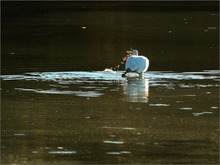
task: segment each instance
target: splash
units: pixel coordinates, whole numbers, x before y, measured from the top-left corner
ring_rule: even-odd
[[[122,73],[124,72],[120,71],[115,71],[107,69],[103,71],[85,72],[78,71],[74,72],[31,72],[18,75],[0,75],[1,79],[6,81],[13,80],[25,80],[30,81],[28,80],[45,81],[56,81],[56,82],[72,80],[99,80],[106,81],[125,80],[125,79],[121,77]],[[212,79],[218,81],[219,81],[219,71],[217,70],[205,70],[201,72],[178,72],[180,73],[175,72],[155,71],[151,71],[144,73],[144,77],[152,81],[152,82],[156,81],[157,82],[165,82],[169,80],[201,80]]]

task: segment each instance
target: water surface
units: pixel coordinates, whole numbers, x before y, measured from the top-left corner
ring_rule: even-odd
[[[37,2],[3,1],[1,7],[1,163],[20,164],[78,164],[82,163],[131,164],[184,164],[210,164],[219,162],[219,69],[219,2],[210,1],[204,2],[155,2],[151,1],[135,2],[88,2],[84,1],[76,2]],[[120,62],[125,55],[125,51],[131,48],[137,49],[140,55],[148,57],[150,61],[149,69],[144,79],[138,79],[135,74],[131,74],[131,78],[125,79],[121,77],[124,66]],[[106,68],[113,68],[120,64],[119,71],[109,72],[102,72]]]
[[[1,22],[2,48],[1,53],[2,67],[1,69],[4,74],[24,73],[30,71],[96,71],[103,70],[107,67],[114,67],[120,63],[125,54],[125,51],[131,48],[139,50],[139,54],[143,55],[149,58],[150,62],[149,70],[176,71],[199,71],[207,69],[211,70],[219,68],[219,7],[218,2],[156,2],[146,1],[144,2],[2,2],[2,18]],[[124,66],[119,68],[123,70]]]
[[[189,163],[218,163],[219,147],[219,106],[218,102],[219,96],[219,73],[216,69],[198,72],[174,72],[152,71],[147,72],[144,79],[135,78],[136,74],[130,74],[131,78],[125,79],[121,77],[122,72],[105,72],[101,71],[91,72],[32,72],[16,75],[2,75],[2,113],[2,163],[9,163],[98,163]]]

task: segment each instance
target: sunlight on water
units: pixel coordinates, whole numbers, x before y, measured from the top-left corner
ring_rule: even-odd
[[[52,154],[76,154],[76,151],[50,151],[47,153]]]
[[[125,99],[129,102],[137,102],[148,103],[149,91],[149,87],[163,87],[169,89],[173,89],[177,87],[184,88],[201,88],[217,86],[216,84],[185,83],[181,80],[208,80],[219,81],[219,75],[217,70],[208,70],[201,72],[186,72],[178,73],[172,72],[154,71],[150,71],[144,74],[144,79],[135,78],[135,74],[131,73],[130,74],[131,77],[126,79],[121,77],[123,72],[119,71],[118,72],[114,71],[108,72],[103,71],[89,72],[37,72],[25,73],[22,75],[2,75],[1,79],[5,81],[36,81],[40,83],[49,82],[51,88],[47,89],[36,88],[27,88],[17,87],[13,89],[24,92],[33,92],[43,94],[52,94],[69,95],[73,95],[81,97],[100,97],[104,95],[104,90],[108,89],[108,87],[99,85],[97,87],[97,83],[104,83],[106,84],[114,82],[118,82],[122,84],[124,92],[127,98]],[[70,86],[76,84],[81,84],[80,89],[71,90]],[[149,106],[169,106],[169,104],[160,104],[149,104]],[[116,91],[120,90],[116,88],[117,89],[111,89],[111,91]],[[89,85],[84,83],[89,83]]]
[[[27,134],[23,133],[15,133],[14,136],[25,136]]]
[[[104,126],[106,127],[100,127],[102,128],[109,129],[113,129],[126,130],[135,130],[135,128],[123,127],[110,127]]]
[[[45,81],[64,82],[66,81],[70,83],[75,80],[76,82],[95,81],[119,81],[126,80],[120,76],[124,73],[120,71],[116,72],[115,71],[111,72],[96,71],[94,72],[37,72],[25,73],[22,75],[1,75],[2,80],[25,80],[30,81],[28,80]],[[214,79],[219,82],[219,71],[217,70],[206,70],[202,72],[182,72],[178,73],[172,72],[154,71],[150,71],[144,74],[144,77],[150,80],[152,86],[158,85],[159,81],[161,83],[166,82],[169,80],[197,80]]]
[[[149,104],[149,106],[164,107],[171,106],[168,104]]]
[[[86,81],[93,80],[112,81],[116,81],[125,80],[121,76],[123,72],[120,71],[116,72],[115,71],[111,72],[96,71],[94,72],[81,72],[77,71],[79,72],[34,72],[26,73],[22,75],[1,75],[2,80],[33,80],[52,81],[59,82],[71,80],[81,80]],[[158,82],[162,82],[162,80],[166,80],[170,79],[177,80],[182,80],[211,79],[215,79],[219,80],[219,71],[217,70],[206,70],[202,72],[182,72],[178,73],[172,72],[154,71],[150,71],[144,74],[144,77],[149,79],[152,80],[157,80]]]
[[[193,113],[194,116],[199,116],[207,114],[212,114],[214,112],[200,112],[198,113]]]
[[[148,102],[149,90],[149,83],[148,79],[129,78],[125,84],[124,85],[124,93],[125,93],[127,97],[127,101],[130,102],[139,102],[146,103]]]
[[[218,130],[214,128],[215,134],[204,144],[200,139],[201,135],[204,139],[209,139],[209,133],[202,133],[209,130],[208,124],[212,126],[218,115],[217,92],[219,84],[219,72],[214,70],[198,72],[183,72],[179,73],[175,72],[151,71],[145,73],[143,79],[137,78],[135,74],[131,73],[129,78],[121,78],[122,71],[104,72],[100,71],[92,72],[38,72],[26,73],[18,75],[0,75],[3,85],[1,89],[5,97],[3,110],[5,115],[3,124],[12,126],[7,130],[3,131],[4,137],[7,144],[3,143],[3,149],[10,153],[11,140],[6,140],[11,138],[20,145],[20,141],[28,143],[12,149],[15,153],[20,150],[36,160],[42,157],[61,158],[65,159],[74,157],[79,160],[94,160],[93,156],[100,155],[104,159],[122,157],[126,160],[129,156],[134,157],[140,153],[143,153],[141,159],[145,160],[146,155],[152,151],[156,157],[161,150],[166,150],[163,155],[167,155],[167,146],[175,146],[178,151],[186,145],[184,152],[189,149],[189,144],[198,148],[202,145],[213,145],[212,139],[217,137]],[[9,154],[5,156],[10,162],[24,160],[15,155]],[[37,145],[29,144],[28,140],[30,137],[36,140]],[[172,150],[168,153],[172,155],[177,152]],[[193,153],[198,151],[191,147]],[[191,142],[184,139],[192,139]],[[20,121],[15,123],[11,121]]]
[[[142,164],[219,164],[219,70],[205,70],[206,69],[219,69],[219,2],[155,2],[151,1],[141,2],[104,2],[69,1],[49,2],[3,1],[2,6],[2,55],[1,96],[1,164]],[[129,72],[127,78],[121,78],[125,64],[125,57],[130,49],[138,49],[140,55],[148,57],[150,61],[150,71],[145,72],[143,79],[137,78],[138,74]]]
[[[66,91],[62,90],[63,91],[54,89],[49,90],[35,89],[29,89],[19,88],[15,88],[15,90],[23,91],[32,92],[44,94],[63,94],[67,95],[72,94],[77,96],[86,97],[98,97],[102,95],[103,95],[103,93],[99,93],[95,91],[85,91],[87,92],[79,91],[68,91],[64,90]]]
[[[104,141],[104,143],[111,144],[124,144],[124,142],[122,141],[113,141],[108,140]]]
[[[111,155],[117,155],[130,154],[132,152],[128,151],[122,151],[118,152],[106,152],[106,154]]]
[[[189,107],[186,107],[182,108],[178,108],[181,110],[191,110],[193,109]]]

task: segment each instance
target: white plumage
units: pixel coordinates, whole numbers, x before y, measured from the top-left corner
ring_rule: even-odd
[[[127,61],[125,65],[125,68],[126,72],[122,75],[123,77],[127,74],[126,73],[130,72],[134,72],[138,73],[140,77],[142,77],[144,72],[146,72],[149,66],[149,62],[148,58],[147,58],[144,56],[140,56],[139,57],[138,52],[137,50],[133,50],[132,53],[132,55],[128,57]]]

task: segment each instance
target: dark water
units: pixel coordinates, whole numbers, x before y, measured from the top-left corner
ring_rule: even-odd
[[[150,65],[149,70],[184,71],[199,71],[207,69],[218,69],[219,49],[219,25],[218,2],[122,2],[62,2],[2,2],[2,53],[2,73],[10,73],[32,71],[67,71],[71,70],[98,71],[103,70],[107,67],[111,67],[119,64],[126,50],[131,48],[138,49],[140,54],[147,56],[150,60]],[[122,65],[121,69],[124,69]]]
[[[129,164],[162,164],[217,164],[219,160],[219,53],[219,27],[218,2],[119,2],[2,2],[2,9],[1,92],[1,163],[34,164],[64,164],[97,163],[116,164],[120,163]],[[119,71],[106,72],[102,70],[118,65],[126,50],[132,47],[139,50],[140,54],[147,56],[150,60],[150,68],[145,74],[143,79],[137,79],[133,73],[129,79],[121,78],[123,67],[122,64]]]
[[[2,80],[2,139],[2,163],[9,163],[129,163],[185,163],[189,164],[194,163],[218,163],[219,147],[219,95],[218,91],[219,85],[219,72],[214,70],[199,72],[184,72],[180,73],[156,71],[158,72],[147,72],[144,79],[133,78],[125,79],[121,78],[122,72],[34,72],[17,75],[7,75],[1,76]]]

